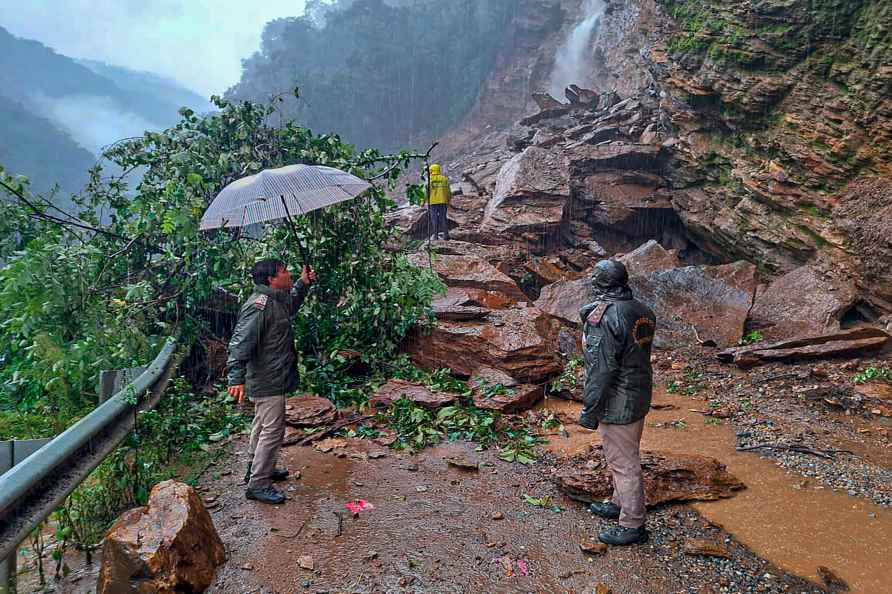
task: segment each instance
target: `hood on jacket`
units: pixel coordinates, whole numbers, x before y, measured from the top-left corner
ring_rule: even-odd
[[[440,175],[441,173],[441,166],[438,164],[431,164],[430,167],[430,174],[433,176]]]
[[[591,277],[591,286],[595,300],[606,300],[632,299],[632,293],[628,283],[629,278],[627,270],[623,263],[612,259],[599,261],[593,269]]]

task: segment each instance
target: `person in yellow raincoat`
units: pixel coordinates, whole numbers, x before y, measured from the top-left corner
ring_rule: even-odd
[[[447,216],[447,211],[451,196],[450,185],[448,177],[442,174],[440,164],[431,164],[429,171],[430,175],[428,200],[434,239],[440,239],[449,240],[449,230]]]

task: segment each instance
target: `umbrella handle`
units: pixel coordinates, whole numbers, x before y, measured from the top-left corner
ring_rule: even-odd
[[[297,238],[297,231],[291,218],[291,216],[283,194],[280,197],[286,213],[286,221],[289,226],[291,232],[292,238],[297,245],[304,263],[308,268],[310,265],[309,256],[308,252],[301,242]]]

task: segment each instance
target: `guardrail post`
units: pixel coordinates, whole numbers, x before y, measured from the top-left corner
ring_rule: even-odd
[[[17,440],[0,442],[0,476],[13,467],[26,461],[29,456],[51,441],[50,437],[45,439]],[[17,551],[13,551],[6,559],[0,561],[0,594],[15,594],[16,590],[17,562]]]

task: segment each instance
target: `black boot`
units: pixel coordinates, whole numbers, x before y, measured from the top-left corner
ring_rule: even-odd
[[[250,488],[246,490],[246,499],[255,500],[262,503],[273,504],[279,504],[284,503],[286,499],[284,495],[273,487],[269,486],[268,487],[258,488]]]
[[[620,546],[645,543],[648,539],[649,535],[644,525],[638,528],[628,528],[617,526],[601,532],[598,536],[599,540],[603,543],[610,545]]]
[[[591,513],[606,519],[619,519],[621,508],[613,502],[594,502],[589,505],[588,510]]]

